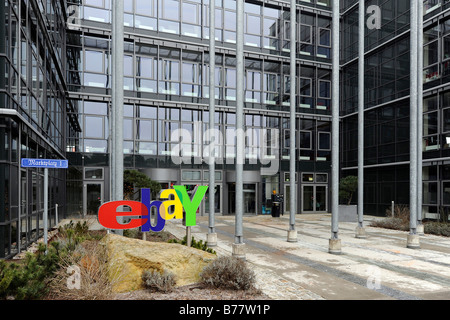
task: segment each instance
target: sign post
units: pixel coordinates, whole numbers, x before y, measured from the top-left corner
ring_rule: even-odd
[[[68,160],[43,159],[38,159],[22,158],[21,161],[21,167],[26,168],[44,168],[44,210],[43,214],[44,242],[46,249],[47,254],[48,236],[48,168],[59,169],[68,169]]]

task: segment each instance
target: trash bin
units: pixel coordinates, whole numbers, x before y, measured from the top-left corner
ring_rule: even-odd
[[[272,217],[280,217],[280,202],[273,202],[272,205],[272,213],[271,211]]]

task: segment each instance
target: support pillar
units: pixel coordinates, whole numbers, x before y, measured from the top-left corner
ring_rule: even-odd
[[[418,112],[417,107],[418,70],[418,10],[419,2],[415,0],[411,0],[410,27],[410,62],[411,60],[410,69],[410,233],[407,238],[407,248],[419,248],[419,240],[417,232],[417,207],[418,203],[417,199],[418,191],[417,185],[418,181],[417,172],[418,148],[417,116]]]
[[[359,0],[359,30],[358,59],[358,203],[357,207],[358,213],[358,223],[355,235],[356,238],[365,238],[367,237],[364,226],[364,218],[363,214],[364,210],[364,90],[365,86],[364,79],[364,47],[365,25],[365,0]]]
[[[339,115],[339,94],[340,88],[339,84],[340,78],[340,61],[339,57],[340,45],[339,37],[340,11],[340,0],[333,0],[332,9],[332,161],[331,184],[332,192],[331,207],[332,211],[331,224],[331,238],[329,244],[329,252],[335,254],[340,253],[341,247],[338,237],[339,197]]]
[[[297,242],[297,233],[295,229],[295,216],[297,207],[296,194],[296,181],[295,177],[296,169],[296,86],[296,65],[297,67],[296,58],[296,11],[296,0],[291,0],[290,5],[290,18],[291,22],[290,35],[290,177],[290,218],[287,242]]]
[[[233,256],[241,258],[245,258],[243,238],[243,166],[245,159],[244,154],[245,150],[244,129],[244,46],[244,0],[237,0],[236,3],[237,10],[236,17],[237,30],[236,35],[236,87],[237,91],[236,100],[236,130],[237,134],[236,157],[236,188],[235,233],[235,242],[233,245]]]
[[[208,246],[213,247],[217,245],[217,235],[215,232],[215,141],[216,137],[212,136],[215,128],[215,6],[212,0],[209,7],[209,19],[210,23],[209,27],[209,60],[210,58],[209,71],[209,133],[210,135],[209,154],[209,225],[207,239]]]

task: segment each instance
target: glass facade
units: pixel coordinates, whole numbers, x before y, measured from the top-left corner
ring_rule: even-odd
[[[176,183],[190,185],[194,182],[206,182],[201,172],[207,172],[208,166],[202,159],[208,156],[206,131],[209,127],[209,11],[210,2],[206,0],[171,0],[147,1],[135,0],[125,2],[124,91],[124,163],[126,167],[141,170],[166,187]],[[244,5],[245,85],[244,91],[245,115],[246,144],[244,170],[249,179],[246,184],[247,214],[268,213],[273,190],[281,194],[290,192],[283,187],[290,182],[283,177],[289,170],[290,127],[289,112],[291,95],[290,76],[290,9],[284,1],[269,3],[257,1]],[[66,52],[67,83],[70,98],[82,130],[66,137],[66,151],[72,165],[72,172],[66,184],[74,191],[67,195],[68,215],[88,213],[88,195],[74,196],[75,192],[82,193],[93,182],[82,175],[84,169],[103,168],[102,197],[108,200],[110,191],[109,171],[111,127],[109,121],[111,106],[111,35],[109,31],[111,20],[111,1],[84,1],[67,3],[75,13],[67,31]],[[295,157],[300,160],[297,171],[329,172],[331,150],[331,9],[329,1],[307,1],[298,3],[296,31],[297,75],[295,92],[297,115],[295,132],[297,144]],[[216,188],[220,203],[218,214],[234,214],[235,117],[236,95],[236,2],[231,0],[215,1],[215,36],[216,42],[215,65],[216,130],[222,138],[216,146],[216,167],[222,178]],[[179,129],[192,136],[192,141],[182,141],[192,164],[175,165],[172,159],[176,145],[171,138]],[[263,150],[269,153],[265,160],[277,161],[278,172],[274,175],[261,174],[263,166],[260,155]],[[269,131],[269,137],[262,137],[260,133]],[[205,214],[208,208],[201,208],[201,213]],[[278,130],[278,136],[269,130]]]
[[[410,103],[409,99],[410,85],[409,1],[386,1],[380,6],[382,21],[380,30],[365,30],[365,102],[364,157],[365,173],[364,196],[364,213],[383,215],[393,200],[397,204],[409,205],[409,179],[409,161]],[[448,39],[450,20],[446,14],[450,7],[449,0],[424,1],[423,64],[423,87],[424,91],[423,140],[421,151],[423,156],[423,203],[422,212],[424,218],[437,218],[440,207],[448,211],[448,185],[445,181],[449,145],[447,120],[450,113],[446,111],[449,103],[450,88],[448,74]],[[358,9],[355,2],[348,3],[348,10],[343,17],[343,43],[342,103],[341,114],[343,118],[342,162],[344,175],[357,175],[358,140],[357,136],[358,80],[357,57]]]
[[[66,100],[65,61],[66,36],[65,27],[65,10],[61,2],[43,1],[21,2],[13,0],[6,0],[0,4],[0,96],[0,191],[2,195],[0,199],[0,258],[8,258],[22,250],[43,235],[44,184],[43,177],[44,169],[20,168],[21,158],[41,158],[60,159],[65,158],[66,140],[66,133],[79,130],[76,114],[70,118],[66,111],[73,108]],[[49,223],[54,227],[56,220],[56,203],[62,214],[65,210],[66,172],[58,170],[49,170]]]
[[[50,171],[50,222],[55,221],[55,206],[59,204],[60,216],[74,217],[94,214],[99,204],[110,199],[111,115],[112,60],[111,33],[111,0],[28,1],[5,0],[0,8],[0,58],[0,193],[5,194],[0,199],[0,258],[12,256],[40,236],[43,205],[43,170],[20,168],[21,157],[68,158],[70,167],[67,171]],[[247,214],[270,214],[272,194],[285,194],[284,212],[328,212],[330,195],[332,63],[331,56],[331,0],[297,1],[296,26],[291,25],[289,2],[285,1],[246,1],[244,8],[244,93],[245,125],[244,206]],[[126,168],[140,170],[167,188],[174,184],[195,185],[208,183],[207,140],[210,74],[209,35],[209,0],[125,0],[124,89],[124,164]],[[357,56],[358,40],[358,1],[341,0],[341,78],[340,101],[341,127],[341,176],[356,174],[358,91],[364,89],[365,97],[365,214],[383,215],[390,203],[408,204],[409,164],[409,45],[409,0],[366,1],[366,6],[377,5],[381,10],[380,29],[365,29],[365,88],[358,88]],[[450,179],[450,88],[448,84],[450,57],[450,0],[425,0],[424,5],[424,39],[423,190],[423,212],[435,216],[441,206],[450,207]],[[232,0],[216,0],[215,5],[215,129],[220,135],[216,149],[216,214],[233,214],[235,194],[236,62],[236,2]],[[291,195],[290,188],[289,161],[292,141],[289,112],[291,99],[295,99],[296,113],[295,144],[297,195]],[[190,163],[175,164],[172,157],[180,140]],[[296,87],[291,89],[290,68],[290,50],[296,53]],[[173,140],[177,130],[181,130],[192,139]],[[278,169],[274,174],[265,173],[268,161]],[[289,208],[289,198],[297,196],[298,208]],[[296,28],[296,39],[290,39],[290,28]],[[209,209],[202,205],[198,214],[207,214]]]

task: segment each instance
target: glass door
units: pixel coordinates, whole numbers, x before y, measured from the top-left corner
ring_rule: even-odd
[[[327,186],[315,186],[315,211],[318,212],[326,212],[327,210]]]
[[[302,210],[304,213],[323,212],[327,212],[328,204],[328,185],[302,185]]]
[[[244,184],[243,187],[244,208],[244,214],[256,214],[256,198],[257,200],[256,191],[256,184]]]
[[[83,206],[83,215],[98,215],[98,210],[100,206],[103,202],[103,182],[89,182],[84,185]]]
[[[314,212],[314,206],[315,208],[314,201],[314,186],[312,185],[304,185],[306,186],[302,186],[302,211],[306,213],[309,213]]]
[[[243,184],[243,202],[244,200],[243,207],[244,205],[243,214],[257,214],[256,204],[257,194],[256,188],[256,184]],[[228,198],[229,214],[235,214],[236,203],[236,199],[235,184],[231,182],[228,186]]]

